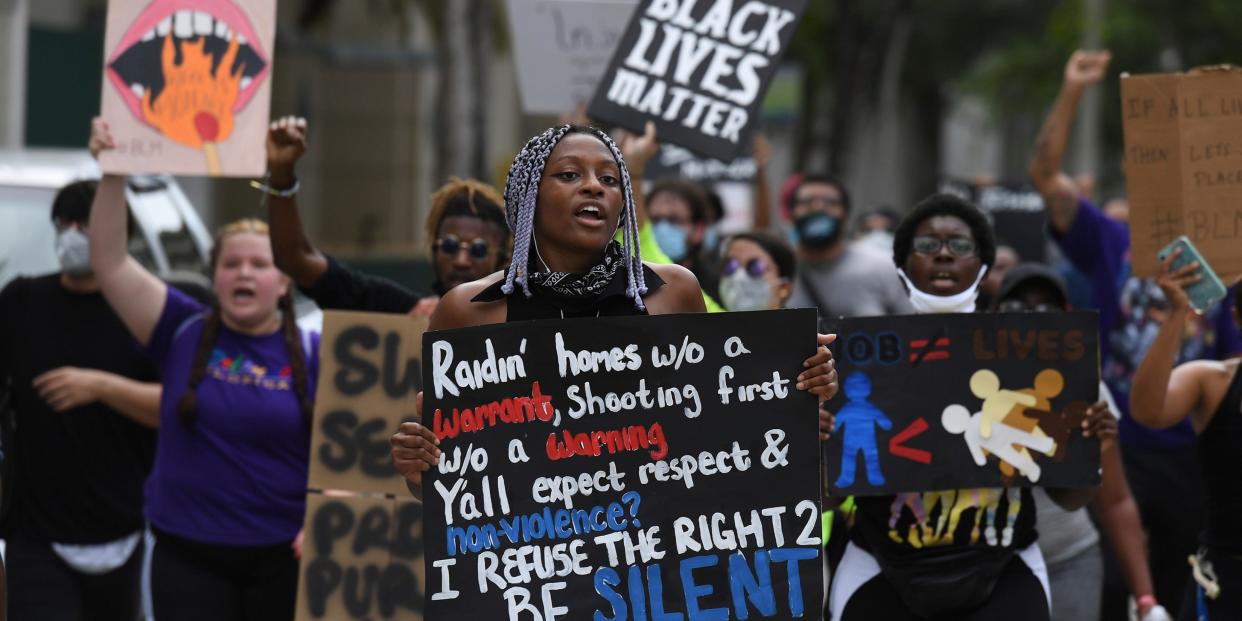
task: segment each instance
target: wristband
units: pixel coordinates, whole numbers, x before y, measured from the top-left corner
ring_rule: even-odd
[[[290,198],[294,196],[300,188],[300,181],[295,177],[292,186],[286,189],[276,189],[270,186],[270,173],[265,175],[262,181],[251,180],[249,185],[253,188],[262,192],[267,195],[283,198]]]
[[[1136,598],[1136,605],[1139,607],[1153,607],[1157,605],[1157,601],[1153,594],[1145,594]]]

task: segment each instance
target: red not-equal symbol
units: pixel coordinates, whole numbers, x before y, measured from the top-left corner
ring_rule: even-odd
[[[910,362],[916,364],[923,361],[929,361],[948,360],[950,357],[949,347],[952,343],[948,337],[940,337],[932,339],[914,339],[909,342],[911,352],[909,355]]]
[[[930,464],[932,460],[932,453],[925,450],[907,447],[902,445],[907,441],[925,432],[930,426],[921,416],[905,428],[890,438],[888,447],[891,454],[900,457],[925,464]]]

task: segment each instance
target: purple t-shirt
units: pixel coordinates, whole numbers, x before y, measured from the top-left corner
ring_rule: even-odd
[[[246,336],[221,325],[202,381],[197,390],[197,418],[191,427],[181,421],[175,407],[187,387],[192,360],[204,325],[205,307],[170,286],[165,306],[148,346],[149,353],[161,368],[164,388],[160,405],[160,429],[153,471],[146,482],[146,517],[156,528],[194,541],[230,545],[268,545],[292,541],[303,524],[310,438],[293,386],[288,350],[281,331],[262,337]],[[313,399],[318,363],[318,333],[299,333],[307,359],[308,386]]]
[[[1061,237],[1053,230],[1053,237],[1074,266],[1091,280],[1100,317],[1102,375],[1122,412],[1119,428],[1122,443],[1153,447],[1185,447],[1194,443],[1194,433],[1188,418],[1170,429],[1154,430],[1141,426],[1129,417],[1129,397],[1133,375],[1153,342],[1167,312],[1167,301],[1154,280],[1134,278],[1131,273],[1129,227],[1107,217],[1087,199],[1080,199],[1078,213],[1069,231]],[[1242,352],[1242,340],[1232,319],[1230,303],[1221,303],[1203,316],[1193,315],[1188,325],[1178,362],[1200,359],[1223,359]]]

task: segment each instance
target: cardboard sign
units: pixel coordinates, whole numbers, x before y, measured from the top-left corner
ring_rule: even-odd
[[[824,447],[827,482],[833,495],[868,495],[967,488],[1032,486],[1079,487],[1099,485],[1099,440],[1082,437],[1080,426],[1087,408],[1099,399],[1098,316],[1093,312],[1068,313],[958,314],[849,318],[837,321],[834,353],[842,390],[827,408],[836,415],[836,430]]]
[[[644,0],[635,12],[587,110],[590,116],[641,133],[646,120],[654,120],[661,140],[675,143],[710,158],[730,162],[749,141],[749,132],[781,57],[792,38],[806,0],[771,0],[737,3],[727,0]]]
[[[804,359],[814,353],[815,312],[805,309],[762,312],[542,321],[430,333],[425,342],[425,413],[441,441],[442,462],[425,477],[427,619],[532,619],[737,618],[789,619],[817,615],[821,604],[819,448],[815,397],[794,387]]]
[[[637,4],[637,0],[506,0],[523,112],[530,114],[560,115],[570,112],[589,101],[611,57]]]
[[[956,195],[974,204],[990,218],[998,242],[1013,247],[1023,262],[1041,262],[1045,260],[1047,239],[1047,216],[1041,195],[1029,183],[1007,183],[984,185],[953,179],[941,180],[940,191]]]
[[[319,490],[330,489],[393,495],[403,498],[409,494],[404,478],[393,468],[390,453],[390,438],[402,421],[416,420],[415,398],[422,381],[421,353],[423,332],[427,324],[426,318],[373,313],[329,311],[325,313],[320,352],[320,376],[315,405],[308,487]]]
[[[381,497],[334,496],[313,493],[308,495],[296,620],[326,620],[423,621],[422,504]]]
[[[648,163],[645,171],[647,179],[654,181],[669,178],[678,178],[698,182],[735,181],[742,182],[751,182],[757,173],[758,168],[756,160],[752,157],[746,156],[739,157],[729,162],[700,157],[688,150],[672,144],[662,143],[656,156]]]
[[[105,59],[101,114],[109,124],[117,148],[100,154],[100,167],[106,174],[157,173],[221,176],[261,176],[266,168],[265,140],[270,108],[270,78],[275,27],[275,0],[109,0],[104,51]]]
[[[1131,215],[1131,259],[1135,276],[1152,277],[1159,275],[1158,251],[1180,235],[1187,235],[1214,270],[1225,279],[1242,274],[1242,253],[1236,252],[1242,236],[1242,70],[1175,74],[1140,75],[1121,78],[1121,97],[1125,147],[1125,167]]]

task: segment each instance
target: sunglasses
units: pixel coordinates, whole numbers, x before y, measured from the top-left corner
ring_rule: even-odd
[[[436,240],[434,248],[439,252],[449,256],[455,256],[465,247],[468,251],[470,257],[474,260],[481,260],[487,257],[491,248],[485,239],[479,238],[474,239],[468,246],[461,240],[453,235],[445,235]]]
[[[1021,300],[1015,299],[1009,299],[1003,301],[996,306],[999,312],[1013,313],[1018,312],[1059,312],[1064,309],[1054,304],[1043,303],[1032,306],[1027,304]]]
[[[931,255],[939,253],[941,249],[947,246],[950,253],[957,257],[965,257],[974,255],[976,251],[976,245],[974,241],[965,237],[952,237],[947,240],[929,236],[918,236],[913,239],[912,248],[914,252],[925,255]]]
[[[747,274],[753,278],[760,278],[767,272],[768,267],[764,262],[757,258],[753,258],[746,262],[744,266]],[[740,269],[743,268],[743,264],[737,259],[729,259],[723,267],[721,274],[724,276],[729,276],[735,273]]]

